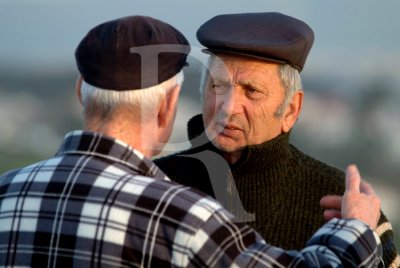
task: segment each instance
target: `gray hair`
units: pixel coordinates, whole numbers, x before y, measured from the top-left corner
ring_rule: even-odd
[[[278,72],[278,76],[279,74],[280,81],[285,90],[285,97],[283,103],[280,105],[275,113],[275,117],[281,117],[284,111],[290,103],[293,97],[296,92],[302,90],[302,82],[301,77],[298,70],[290,65],[288,64],[281,64],[279,67]]]
[[[85,117],[90,118],[94,112],[99,115],[105,118],[110,115],[111,115],[113,110],[121,105],[128,105],[133,108],[139,107],[145,111],[150,111],[155,110],[155,108],[168,91],[176,86],[181,86],[185,78],[182,69],[180,72],[171,78],[157,85],[143,89],[137,90],[134,89],[130,90],[121,91],[109,89],[102,89],[91,85],[82,80],[81,90],[81,98]]]
[[[283,113],[286,108],[289,104],[291,102],[292,98],[296,92],[302,90],[302,83],[299,71],[295,68],[288,64],[280,64],[278,70],[278,75],[281,83],[285,90],[285,99],[274,114],[276,117],[280,117]],[[203,68],[201,76],[200,85],[200,90],[201,102],[204,98],[204,91],[207,85],[209,76],[209,69],[213,61],[216,56],[209,56],[207,63],[207,65]]]

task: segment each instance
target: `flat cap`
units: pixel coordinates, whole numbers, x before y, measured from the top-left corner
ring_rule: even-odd
[[[76,48],[75,55],[77,66],[84,80],[91,85],[104,89],[121,90],[129,90],[146,88],[161,83],[177,74],[185,65],[187,56],[190,51],[189,43],[182,33],[170,25],[154,18],[143,16],[129,16],[105,22],[95,27],[89,31]]]
[[[308,54],[312,46],[314,38],[314,34],[311,28],[304,22],[295,18],[280,13],[272,12],[254,13],[226,14],[215,16],[203,24],[197,31],[197,38],[201,44],[208,48],[208,50],[214,53],[220,52],[237,54],[252,57],[259,58],[280,63],[287,63],[301,71],[303,68]]]

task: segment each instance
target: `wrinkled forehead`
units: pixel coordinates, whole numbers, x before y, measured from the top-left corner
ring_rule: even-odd
[[[278,71],[280,64],[263,60],[248,57],[229,54],[220,54],[216,55],[211,55],[208,61],[207,69],[209,77],[213,78],[222,77],[228,78],[239,74],[242,78],[247,77],[258,77],[261,79],[264,77],[270,79],[278,79]]]

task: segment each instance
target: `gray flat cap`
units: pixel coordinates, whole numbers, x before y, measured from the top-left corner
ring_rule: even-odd
[[[308,54],[312,46],[314,38],[314,34],[311,28],[304,22],[295,18],[279,13],[271,12],[265,13],[254,13],[226,14],[215,16],[203,24],[197,31],[197,38],[201,44],[205,46],[210,51],[214,53],[230,53],[252,57],[280,63],[287,63],[301,71],[303,68]]]

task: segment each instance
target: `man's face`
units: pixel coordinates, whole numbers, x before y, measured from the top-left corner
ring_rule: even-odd
[[[276,115],[277,110],[282,104],[284,100],[285,92],[278,76],[278,64],[263,61],[255,59],[224,55],[217,58],[212,62],[209,70],[210,74],[208,81],[205,85],[203,105],[203,119],[206,129],[206,134],[216,147],[227,153],[232,153],[239,152],[245,147],[249,145],[261,144],[274,138],[282,133],[283,118]]]

